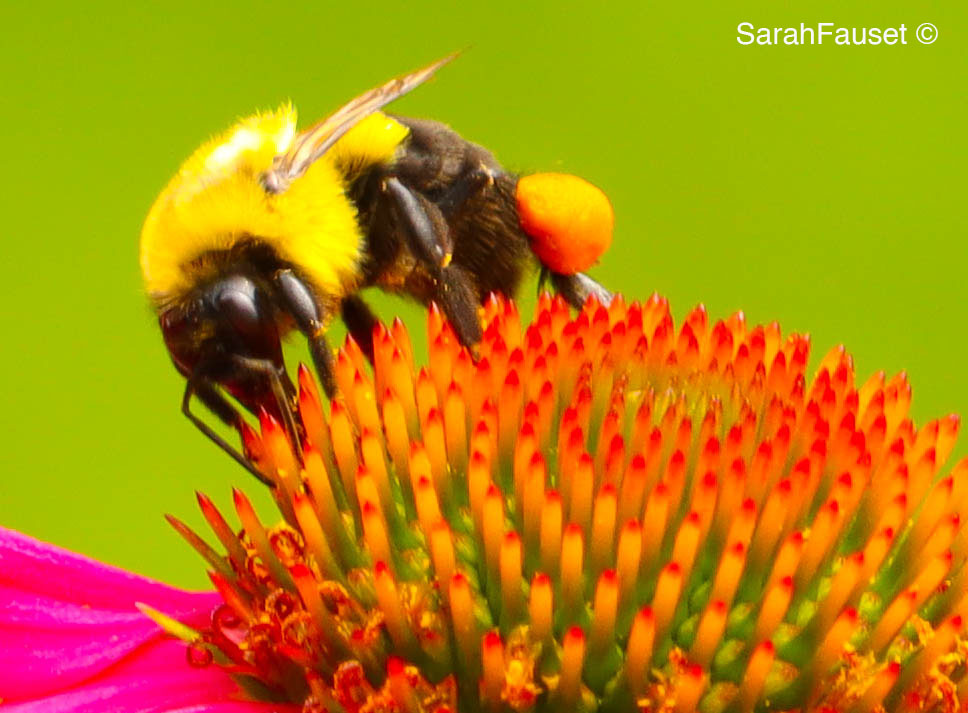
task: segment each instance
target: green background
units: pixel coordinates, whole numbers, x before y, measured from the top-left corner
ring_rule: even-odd
[[[745,3],[582,3],[235,3],[218,6],[171,0],[164,3],[25,3],[0,10],[3,245],[0,459],[0,524],[186,587],[204,585],[203,567],[160,517],[171,511],[198,525],[192,489],[203,489],[227,507],[233,483],[257,490],[246,474],[195,432],[178,411],[182,382],[171,367],[141,289],[137,257],[139,225],[156,194],[196,144],[249,112],[292,98],[306,121],[321,116],[360,91],[459,48],[469,49],[431,84],[400,101],[393,110],[447,122],[516,170],[564,170],[586,176],[609,192],[618,215],[614,246],[593,274],[611,288],[639,298],[657,290],[671,298],[677,317],[702,300],[716,319],[742,307],[752,323],[778,319],[785,329],[811,332],[815,359],[841,341],[854,353],[861,379],[877,369],[908,370],[915,387],[914,414],[919,421],[968,407],[965,184],[966,134],[966,13],[963,2]],[[784,25],[830,21],[845,26],[908,26],[908,45],[889,47],[741,47],[736,25]],[[421,311],[400,301],[373,297],[383,316],[401,315],[421,332]],[[941,37],[930,47],[916,43],[913,28],[926,21],[937,25]]]

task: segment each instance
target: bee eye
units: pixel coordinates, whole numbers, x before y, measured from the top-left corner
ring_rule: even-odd
[[[190,305],[186,307],[173,307],[166,310],[159,315],[159,323],[167,342],[172,343],[183,341],[189,338],[189,334],[196,328],[199,321],[199,317],[197,305]]]
[[[239,354],[259,358],[280,359],[279,337],[271,304],[263,289],[248,277],[233,276],[224,280],[213,287],[210,303],[223,340],[233,345],[232,350]]]
[[[159,322],[161,327],[164,332],[168,332],[174,329],[178,321],[183,321],[178,318],[173,310],[166,310],[159,315]]]
[[[235,332],[246,337],[258,335],[263,332],[259,310],[253,295],[245,294],[234,289],[228,289],[219,293],[216,302],[218,312],[231,328]]]

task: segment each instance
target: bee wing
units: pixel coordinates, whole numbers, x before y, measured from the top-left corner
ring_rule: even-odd
[[[456,57],[454,53],[412,73],[391,80],[358,96],[326,118],[297,135],[288,151],[275,157],[272,168],[263,175],[263,184],[268,192],[280,193],[286,190],[292,181],[304,174],[309,167],[322,156],[350,129],[360,121],[389,103],[412,90],[427,80],[441,67]]]

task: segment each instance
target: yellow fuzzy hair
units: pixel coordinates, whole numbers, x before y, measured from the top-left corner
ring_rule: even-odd
[[[362,240],[354,204],[345,194],[347,183],[369,165],[392,162],[396,151],[408,134],[407,128],[382,113],[372,114],[349,131],[282,194],[270,195],[260,185],[260,175],[271,166],[273,157],[287,149],[295,136],[296,111],[288,104],[276,111],[245,118],[223,134],[203,145],[185,162],[154,203],[142,228],[140,258],[146,291],[156,305],[162,306],[183,297],[199,280],[198,267],[192,263],[204,253],[229,249],[242,240],[257,240],[270,246],[282,260],[295,265],[320,293],[339,296],[352,288],[359,264]]]

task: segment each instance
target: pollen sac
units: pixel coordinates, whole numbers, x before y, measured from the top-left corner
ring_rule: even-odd
[[[968,702],[968,527],[968,459],[944,471],[960,422],[952,415],[916,428],[908,414],[912,391],[904,374],[856,383],[852,358],[842,347],[832,350],[807,379],[809,340],[773,326],[748,328],[741,313],[715,323],[698,307],[676,328],[666,301],[657,296],[638,304],[589,302],[574,316],[560,298],[541,295],[533,324],[522,326],[514,304],[497,298],[486,301],[479,359],[469,358],[437,310],[429,320],[430,367],[415,366],[406,330],[379,328],[375,373],[347,347],[336,378],[348,388],[328,405],[305,369],[299,374],[302,444],[288,444],[286,430],[268,416],[245,439],[272,488],[281,520],[269,525],[241,492],[234,493],[237,529],[203,496],[198,502],[222,549],[218,551],[174,517],[174,526],[205,559],[224,602],[190,651],[192,665],[223,665],[246,686],[311,713],[576,711],[957,711]]]
[[[586,270],[596,263],[611,244],[614,221],[613,209],[606,195],[598,188],[581,178],[570,174],[542,173],[525,176],[519,179],[516,192],[517,209],[522,229],[530,236],[532,250],[545,266],[557,273],[569,275]]]

